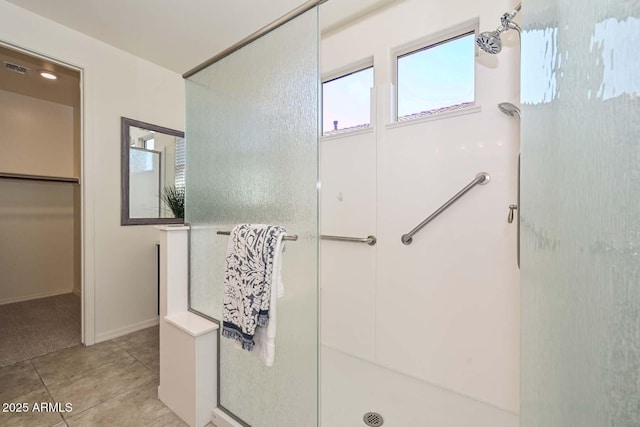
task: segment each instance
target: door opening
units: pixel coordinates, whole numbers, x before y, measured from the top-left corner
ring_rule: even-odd
[[[85,342],[84,316],[86,308],[84,302],[83,260],[82,91],[82,69],[0,42],[0,149],[4,155],[0,158],[0,265],[0,313],[6,320],[0,329],[0,367]]]

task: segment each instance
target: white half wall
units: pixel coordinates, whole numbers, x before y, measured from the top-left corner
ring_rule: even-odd
[[[112,335],[113,331],[125,331],[130,325],[144,325],[157,318],[156,243],[159,231],[150,226],[120,227],[120,117],[123,116],[175,129],[184,129],[184,83],[180,75],[4,1],[0,0],[0,41],[47,56],[83,69],[83,163],[82,178],[84,222],[83,233],[85,320],[85,344],[91,344]]]

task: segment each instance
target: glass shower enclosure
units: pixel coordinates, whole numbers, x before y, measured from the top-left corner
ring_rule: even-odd
[[[281,225],[298,240],[287,241],[282,263],[283,269],[284,296],[277,301],[277,345],[274,367],[267,367],[251,353],[237,348],[233,340],[219,337],[218,406],[242,424],[265,427],[293,427],[318,425],[318,221],[319,49],[318,10],[314,7],[240,49],[188,77],[186,81],[187,104],[186,135],[188,139],[186,189],[186,220],[190,225],[190,307],[194,311],[216,321],[222,320],[225,260],[228,236],[223,234],[239,223],[259,223]]]

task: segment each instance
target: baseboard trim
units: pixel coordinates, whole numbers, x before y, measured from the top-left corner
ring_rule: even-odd
[[[72,293],[74,291],[70,289],[63,290],[59,290],[39,293],[26,296],[9,298],[3,299],[0,300],[0,305],[2,305],[26,301],[43,298]]]
[[[154,326],[159,325],[159,317],[155,317],[150,319],[130,325],[124,327],[101,333],[95,335],[95,344],[102,342],[110,340],[140,330]]]
[[[72,293],[80,297],[81,295],[81,290],[79,289],[75,289],[75,287],[72,291]]]

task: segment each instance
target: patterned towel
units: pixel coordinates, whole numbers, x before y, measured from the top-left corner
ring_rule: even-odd
[[[268,326],[275,251],[279,237],[287,233],[284,227],[260,224],[241,224],[234,227],[230,234],[226,255],[225,288],[223,302],[223,336],[238,341],[244,350],[251,351],[255,345],[254,336],[257,326]]]

